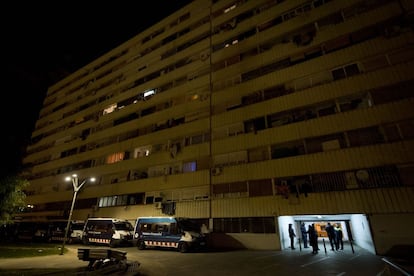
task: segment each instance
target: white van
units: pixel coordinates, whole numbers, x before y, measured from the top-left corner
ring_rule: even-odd
[[[184,253],[193,250],[207,249],[206,238],[199,225],[190,219],[170,217],[139,217],[136,221],[134,233],[134,242],[140,250],[147,248],[172,248]]]
[[[110,247],[114,247],[122,245],[132,246],[133,238],[133,228],[132,224],[128,221],[123,219],[113,218],[89,218],[86,222],[83,230],[82,241],[84,245],[93,244],[100,244],[109,245]]]
[[[65,234],[67,223],[67,221],[61,220],[57,221],[54,221],[49,224],[49,230],[48,241],[50,242],[63,241]],[[77,242],[78,243],[82,241],[82,235],[85,222],[80,220],[74,220],[70,222],[67,239],[67,241],[69,244]]]

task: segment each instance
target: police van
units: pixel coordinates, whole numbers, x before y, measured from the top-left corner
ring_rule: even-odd
[[[138,217],[136,221],[134,233],[134,241],[140,251],[146,248],[172,248],[184,253],[190,250],[197,250],[207,248],[206,237],[201,231],[201,227],[190,219],[170,217]]]
[[[54,221],[50,223],[49,228],[49,232],[48,241],[50,242],[63,241],[65,235],[67,225],[67,221]],[[66,241],[70,244],[73,243],[81,242],[82,240],[83,229],[85,224],[85,222],[81,220],[74,220],[69,223],[69,227],[67,239]]]
[[[123,219],[113,218],[88,218],[86,222],[83,230],[82,241],[84,245],[93,244],[108,245],[111,247],[122,246],[120,245],[132,246],[133,240],[133,231],[134,229],[132,225],[129,221]]]
[[[48,223],[44,221],[41,222],[37,221],[23,221],[21,222],[17,222],[15,227],[14,239],[17,241],[28,241],[43,242],[47,242],[48,238]]]

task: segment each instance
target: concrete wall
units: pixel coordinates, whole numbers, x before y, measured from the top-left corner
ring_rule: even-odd
[[[373,215],[369,216],[369,220],[371,225],[373,239],[374,239],[376,254],[381,255],[385,255],[393,246],[398,245],[414,245],[414,213],[408,213],[406,214],[397,214]]]
[[[362,214],[356,214],[351,216],[350,225],[351,230],[352,234],[353,242],[360,247],[363,248],[372,253],[375,254],[375,250],[371,233],[371,229],[372,229],[366,216]]]

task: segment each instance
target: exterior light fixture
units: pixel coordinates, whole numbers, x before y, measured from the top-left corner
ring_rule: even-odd
[[[82,180],[80,184],[79,185],[79,180],[78,175],[74,174],[65,178],[65,181],[72,181],[74,192],[71,207],[68,219],[62,246],[60,255],[64,255],[64,249],[70,225],[72,215],[78,191],[79,191],[88,180],[91,182],[95,182],[97,180],[93,177],[86,179]]]

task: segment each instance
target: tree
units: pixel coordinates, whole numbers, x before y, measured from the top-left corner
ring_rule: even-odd
[[[7,176],[0,179],[0,224],[7,224],[12,222],[12,218],[13,214],[17,212],[26,206],[25,199],[26,199],[26,195],[23,190],[29,185],[29,181],[19,176]]]

